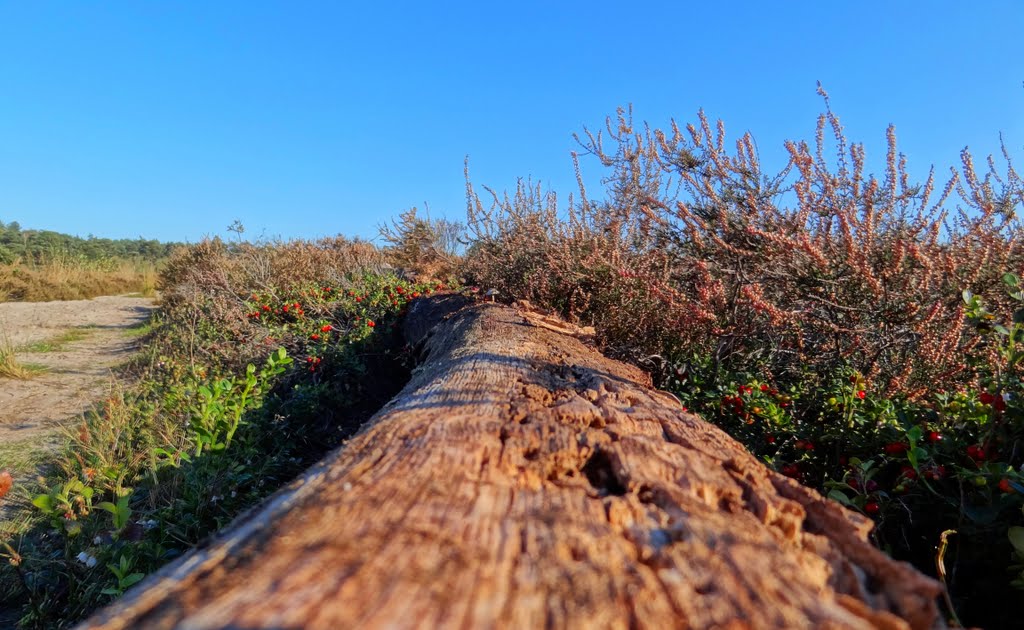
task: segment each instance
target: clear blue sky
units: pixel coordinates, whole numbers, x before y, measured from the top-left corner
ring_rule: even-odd
[[[866,142],[869,155],[884,155],[885,126],[892,122],[915,171],[954,163],[965,144],[981,155],[997,150],[1000,131],[1015,156],[1024,163],[1024,1],[947,1],[603,2],[298,2],[21,2],[0,0],[0,220],[83,235],[195,240],[206,234],[225,234],[225,226],[239,217],[252,235],[307,237],[339,233],[374,237],[377,224],[414,205],[429,203],[434,216],[464,217],[463,157],[469,154],[475,183],[504,189],[529,174],[565,194],[574,189],[570,156],[572,132],[599,124],[620,105],[633,103],[637,117],[661,126],[672,117],[688,123],[700,107],[725,122],[730,135],[753,131],[765,163],[780,161],[784,138],[811,138],[821,103],[814,84],[822,80],[852,139]],[[590,180],[601,177],[597,164],[584,162]]]

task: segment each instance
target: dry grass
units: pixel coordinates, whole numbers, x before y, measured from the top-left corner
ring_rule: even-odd
[[[40,264],[28,264],[18,260],[10,264],[0,265],[0,301],[21,301],[38,302],[42,301],[88,299],[103,295],[115,295],[127,293],[139,293],[147,297],[155,294],[156,286],[157,268],[152,262],[108,261],[100,263],[78,261],[62,258],[56,258]]]
[[[27,379],[34,375],[37,371],[28,366],[22,364],[17,358],[14,346],[9,337],[4,329],[0,329],[0,378]]]

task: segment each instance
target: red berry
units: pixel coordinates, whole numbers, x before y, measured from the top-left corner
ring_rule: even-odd
[[[375,322],[372,320],[367,320],[366,325],[371,328],[375,327]]]
[[[880,512],[880,505],[875,501],[870,501],[865,504],[864,509],[868,514],[876,514]]]
[[[866,395],[865,390],[861,390],[856,393],[856,396],[860,399],[864,399]]]
[[[761,384],[760,387],[760,391],[765,392],[769,390],[769,388],[767,384]]]
[[[909,450],[909,445],[904,443],[895,442],[885,445],[884,450],[887,454],[900,454],[905,452]]]
[[[1011,493],[1015,492],[1014,488],[1013,488],[1008,479],[1002,478],[998,484],[998,489],[1005,493]]]
[[[930,431],[927,436],[927,440],[931,443],[936,443],[942,441],[943,437],[939,432],[935,431]]]
[[[968,446],[966,451],[968,456],[972,459],[976,461],[983,461],[986,459],[986,455],[985,451],[981,445],[972,445]]]
[[[776,439],[774,435],[769,434],[765,436],[765,439],[768,444],[774,444],[776,443]]]

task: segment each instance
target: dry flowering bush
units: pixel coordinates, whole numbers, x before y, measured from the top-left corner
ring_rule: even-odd
[[[609,204],[590,203],[581,184],[581,202],[570,195],[565,213],[560,212],[555,192],[542,192],[539,185],[527,180],[519,181],[513,194],[500,194],[486,187],[491,203],[485,206],[472,186],[467,170],[468,221],[467,228],[470,243],[462,268],[466,277],[513,299],[525,299],[536,306],[557,311],[569,319],[593,324],[613,351],[629,354],[656,352],[677,336],[682,320],[678,311],[660,308],[660,293],[623,274],[625,268],[637,275],[656,276],[666,272],[669,258],[645,245],[650,239],[635,222],[622,219],[623,212]]]
[[[607,349],[655,369],[658,385],[675,393],[685,407],[722,427],[771,466],[876,520],[875,541],[897,557],[934,571],[939,538],[957,529],[955,551],[946,556],[952,605],[970,626],[1011,627],[1021,612],[1006,606],[1024,582],[1007,578],[1012,545],[1022,559],[1024,482],[1019,445],[1024,437],[1023,291],[1019,277],[1024,268],[1020,212],[1024,207],[1024,185],[1004,148],[1001,162],[989,157],[980,169],[965,148],[959,166],[942,179],[933,170],[922,184],[913,183],[891,127],[881,175],[868,174],[865,146],[848,141],[822,90],[825,105],[812,142],[786,142],[783,169],[767,174],[750,133],[728,144],[724,126],[699,113],[696,124],[659,130],[633,123],[631,110],[620,110],[599,133],[586,130],[576,140],[606,168],[604,200],[592,200],[580,180],[579,195],[560,208],[556,197],[525,181],[505,195],[484,188],[491,203],[483,203],[466,173],[470,244],[464,268],[471,281],[594,326]]]
[[[459,251],[463,234],[463,225],[444,219],[431,219],[428,212],[422,216],[418,215],[418,209],[414,207],[403,213],[389,224],[382,224],[378,229],[385,246],[383,251],[394,266],[401,270],[402,275],[419,281],[448,280],[455,274],[459,265]]]
[[[250,335],[254,324],[245,318],[249,308],[244,297],[255,291],[276,302],[300,294],[313,282],[344,292],[366,274],[380,274],[388,267],[386,252],[368,242],[337,236],[313,241],[297,240],[282,242],[241,243],[230,244],[216,238],[174,250],[162,272],[159,286],[165,315],[184,331],[176,340],[187,347],[183,350],[192,363],[227,362],[242,366],[263,356],[267,350]],[[313,301],[310,316],[327,316],[328,308]],[[215,344],[203,343],[204,339],[212,336],[222,340]]]
[[[1024,203],[1024,184],[1007,156],[1001,173],[991,157],[981,173],[965,148],[960,166],[942,184],[933,170],[923,184],[911,184],[905,156],[897,152],[895,132],[890,126],[884,175],[867,174],[864,145],[848,141],[822,90],[827,110],[818,119],[815,142],[786,142],[787,163],[779,173],[765,174],[750,133],[728,145],[723,123],[712,124],[701,111],[696,124],[662,130],[634,125],[631,110],[620,110],[602,132],[579,135],[581,147],[608,168],[606,201],[592,202],[581,183],[579,197],[559,213],[554,195],[521,183],[512,197],[494,194],[487,210],[469,183],[469,223],[474,239],[466,269],[476,280],[594,323],[609,346],[638,355],[656,352],[711,354],[715,363],[735,370],[757,367],[768,379],[827,372],[849,365],[889,393],[918,397],[930,388],[953,387],[974,377],[965,358],[977,338],[964,333],[963,289],[980,296],[1001,315],[1010,308],[999,280],[1005,271],[1020,271],[1024,262],[1018,211]]]

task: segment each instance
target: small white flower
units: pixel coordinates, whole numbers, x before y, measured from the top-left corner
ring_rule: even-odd
[[[100,536],[95,536],[93,540],[93,545],[98,545],[102,544],[102,540]]]
[[[142,521],[139,523],[143,528],[145,530],[151,530],[158,526],[158,522],[156,520],[150,519],[148,520]]]
[[[95,557],[84,552],[80,552],[76,557],[77,560],[84,565],[89,568],[96,566],[97,560]]]
[[[236,491],[232,491],[230,496],[233,498],[236,497]]]
[[[211,502],[212,503],[216,503],[222,498],[217,495],[213,495],[210,500]]]
[[[1008,402],[1010,401],[1012,397],[1011,393],[1005,391],[1002,395],[1004,402]]]

